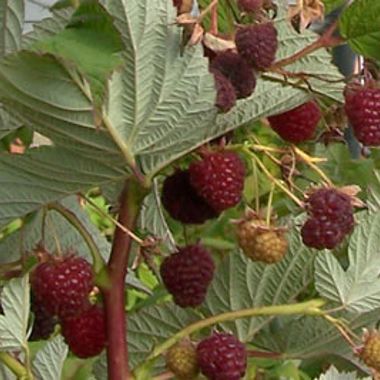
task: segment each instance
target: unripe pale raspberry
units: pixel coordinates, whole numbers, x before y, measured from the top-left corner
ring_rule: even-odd
[[[345,92],[345,110],[349,120],[351,122],[356,138],[362,143],[367,146],[376,146],[380,145],[380,88],[357,84],[351,84],[346,87]]]
[[[167,289],[173,296],[174,302],[181,307],[192,307],[199,306],[205,299],[208,287],[212,280],[215,269],[213,260],[209,252],[199,244],[179,248],[177,252],[165,258],[161,266],[160,271],[163,281]]]
[[[295,108],[280,114],[274,115],[267,118],[273,130],[280,135],[280,137],[286,141],[293,143],[300,143],[312,139],[314,135],[317,126],[322,116],[319,106],[313,101],[310,101]]]
[[[197,193],[190,183],[190,175],[188,170],[182,171],[178,169],[175,173],[165,179],[162,192],[162,201],[163,205],[173,219],[177,220],[185,224],[203,224],[206,220],[217,217],[220,214],[215,210],[201,197]]]
[[[250,13],[259,11],[263,6],[263,0],[237,0],[237,4],[239,9],[243,12]]]
[[[214,333],[213,335],[203,340],[198,344],[197,349],[198,362],[202,373],[204,375],[211,380],[240,380],[245,374],[247,363],[247,353],[244,345],[236,338],[232,335],[227,333]]]
[[[217,70],[221,73],[228,79],[229,79],[235,89],[237,99],[249,97],[253,92],[256,86],[256,80],[252,69],[246,61],[238,54],[230,50],[228,50],[218,54],[213,60],[210,67],[211,71]]]
[[[238,241],[241,248],[246,256],[255,261],[260,261],[269,264],[281,261],[285,255],[288,247],[288,243],[285,234],[285,230],[267,225],[265,221],[256,219],[251,219],[239,223],[237,230]]]
[[[363,347],[360,351],[360,357],[367,366],[372,368],[379,372],[380,372],[380,335],[378,331],[372,331],[370,332],[366,332],[365,335],[364,343]]]
[[[106,341],[106,329],[104,312],[102,308],[94,304],[93,306],[77,316],[63,319],[62,324],[62,334],[70,349],[78,358],[87,358],[99,355],[105,347]]]
[[[236,95],[235,90],[231,82],[221,73],[217,70],[213,71],[215,81],[215,85],[217,92],[216,106],[218,107],[221,112],[228,112],[236,103]]]
[[[169,370],[175,375],[177,379],[182,380],[191,380],[196,378],[199,372],[199,368],[198,363],[196,349],[191,342],[183,341],[175,345],[167,352],[166,357],[166,365]]]
[[[31,281],[31,285],[36,302],[46,309],[46,311],[52,315],[56,315],[62,318],[75,315],[88,307],[88,297],[94,285],[94,276],[92,266],[85,259],[70,253],[61,257],[51,255],[46,262],[39,264],[32,274]]]
[[[239,54],[251,65],[261,70],[264,70],[270,67],[275,60],[278,45],[277,34],[277,30],[272,22],[266,22],[266,23],[247,26],[242,27],[238,29],[235,38],[236,47]]]
[[[220,212],[236,205],[240,202],[244,186],[245,174],[245,170],[244,163],[237,154],[231,151],[223,151],[219,152],[206,154],[203,159],[192,163],[189,168],[190,174],[190,182],[199,195],[216,210]]]

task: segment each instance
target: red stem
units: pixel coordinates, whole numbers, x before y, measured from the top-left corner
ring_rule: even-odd
[[[125,278],[127,273],[129,253],[131,246],[131,237],[119,228],[116,227],[110,259],[108,265],[108,272],[110,280],[107,287],[102,289],[104,298],[106,317],[106,326],[108,341],[107,350],[108,380],[125,380],[132,379],[130,373],[128,364],[127,331],[127,327],[125,305]],[[120,209],[118,221],[129,230],[133,230],[135,225],[142,200],[145,193],[135,182],[127,181],[121,195]]]
[[[282,354],[275,352],[266,352],[253,350],[249,350],[248,352],[248,356],[250,357],[261,358],[268,358],[277,359],[281,358],[281,356]]]

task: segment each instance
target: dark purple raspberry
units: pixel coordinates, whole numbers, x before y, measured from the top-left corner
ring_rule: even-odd
[[[236,338],[232,335],[227,333],[214,333],[213,335],[200,342],[197,347],[197,353],[199,366],[203,375],[204,375],[211,380],[240,380],[245,374],[247,363],[247,353],[244,345]]]
[[[50,256],[47,261],[38,265],[32,275],[31,284],[35,300],[52,315],[56,315],[62,318],[75,315],[88,307],[88,297],[94,285],[94,277],[92,267],[86,260],[71,253],[64,256]]]
[[[76,317],[66,318],[62,321],[62,334],[71,351],[79,358],[87,358],[99,355],[106,345],[106,329],[104,312],[102,308],[96,305],[94,305]]]
[[[380,146],[380,88],[374,88],[357,84],[348,85],[345,91],[345,110],[349,120],[351,122],[356,138],[362,143],[367,146]]]
[[[343,240],[345,235],[341,229],[339,225],[335,224],[329,220],[323,221],[317,218],[309,218],[306,222],[301,229],[301,235],[303,242],[306,246],[318,249],[332,249],[339,245]]]
[[[190,166],[190,182],[199,195],[216,210],[220,212],[236,205],[240,202],[244,186],[245,174],[244,164],[236,152],[228,151],[221,151],[223,152],[209,153],[200,161],[193,162]]]
[[[165,179],[162,194],[162,201],[163,205],[173,219],[177,220],[185,224],[203,224],[206,220],[217,217],[220,214],[212,208],[204,199],[199,196],[190,184],[190,175],[188,170],[182,171],[178,169],[175,173]]]
[[[311,193],[306,202],[306,209],[310,217],[301,229],[301,234],[304,244],[311,247],[319,249],[333,249],[342,242],[346,235],[352,232],[354,225],[353,207],[350,196],[334,188],[320,188]]]
[[[237,4],[239,9],[243,12],[247,12],[247,13],[259,11],[263,6],[263,0],[237,0]]]
[[[34,314],[34,321],[32,331],[29,340],[32,341],[45,340],[49,338],[54,331],[56,326],[58,322],[57,318],[48,313],[45,308],[33,300],[31,305],[31,309]]]
[[[268,117],[268,120],[273,130],[279,134],[284,140],[293,143],[300,143],[311,139],[321,118],[321,112],[319,106],[314,101],[310,101],[295,108],[280,114]]]
[[[182,307],[194,307],[200,305],[205,299],[208,287],[212,280],[215,268],[213,260],[209,252],[199,244],[179,248],[178,252],[166,257],[161,266],[160,271],[163,281],[167,289],[173,296],[175,303]]]
[[[275,60],[278,45],[277,34],[277,30],[272,22],[266,22],[266,23],[247,26],[239,28],[235,37],[235,41],[238,53],[251,65],[261,70],[264,70],[270,67]]]
[[[238,99],[249,97],[254,91],[256,84],[256,80],[252,69],[240,56],[240,55],[230,50],[228,50],[218,54],[212,61],[211,66],[211,71],[217,70],[221,73],[228,79],[229,79],[235,89],[236,95]]]
[[[218,107],[220,111],[225,113],[229,111],[236,103],[236,95],[235,90],[232,84],[223,74],[216,70],[214,70],[213,73],[215,81],[215,85],[217,92],[216,106]]]

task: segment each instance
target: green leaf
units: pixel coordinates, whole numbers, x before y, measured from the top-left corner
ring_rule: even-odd
[[[171,250],[175,250],[176,244],[171,232],[166,222],[161,203],[160,195],[158,187],[158,181],[155,179],[151,193],[145,198],[142,208],[140,212],[140,219],[139,223],[141,228],[142,229],[157,237]]]
[[[0,56],[3,56],[19,49],[21,44],[21,37],[23,28],[24,18],[24,0],[1,0],[0,5]]]
[[[106,91],[106,81],[111,73],[117,66],[121,65],[120,53],[123,47],[119,34],[113,24],[112,18],[96,0],[87,0],[80,5],[73,15],[68,25],[61,31],[49,38],[37,42],[32,48],[38,52],[43,53],[50,53],[75,64],[78,69],[84,74],[90,83],[92,95],[96,104],[100,106]]]
[[[1,304],[4,311],[4,315],[0,315],[0,350],[9,351],[19,349],[26,346],[27,337],[26,339],[29,315],[30,297],[29,276],[27,275],[23,277],[10,280],[5,286],[1,295]]]
[[[343,13],[340,19],[340,30],[341,34],[347,41],[354,51],[366,57],[380,59],[380,51],[378,47],[380,42],[380,3],[376,0],[355,0]]]
[[[311,281],[311,274],[314,257],[313,252],[305,247],[300,240],[299,234],[295,232],[288,235],[289,249],[285,257],[280,263],[269,265],[254,262],[248,259],[240,251],[230,252],[218,268],[214,279],[208,291],[204,309],[206,314],[210,316],[225,312],[255,307],[282,304],[287,304],[297,296]],[[222,324],[223,329],[234,332],[242,341],[250,341],[257,332],[270,322],[269,318],[262,317],[256,318],[242,319]]]
[[[33,149],[22,155],[16,155],[6,154],[0,155],[0,197],[2,204],[0,211],[0,227],[18,217],[39,209],[42,205],[62,199],[71,194],[87,190],[102,183],[105,184],[126,177],[126,172],[111,162],[107,162],[100,157],[87,158],[77,154],[72,151],[56,147],[45,146],[39,149]]]
[[[360,222],[350,240],[348,253],[349,263],[347,270],[343,270],[340,264],[332,254],[326,253],[322,253],[317,256],[315,267],[315,275],[316,287],[321,296],[337,304],[342,306],[349,311],[359,312],[363,313],[380,307],[380,282],[379,277],[380,269],[380,257],[378,253],[378,249],[380,244],[380,214],[366,214],[360,220]]]
[[[53,339],[47,342],[41,350],[37,352],[36,356],[33,362],[33,371],[35,375],[37,380],[45,380],[60,379],[64,362],[66,358],[68,352],[68,348],[64,341],[62,336],[58,335]]]
[[[22,123],[17,120],[13,117],[5,110],[0,106],[0,140],[22,126]]]
[[[199,319],[195,311],[190,310],[185,310],[171,303],[165,303],[165,304],[144,308],[136,312],[129,315],[128,320],[128,338],[129,360],[130,366],[133,368],[142,363],[155,345],[161,343],[189,324]],[[103,354],[94,367],[94,374],[97,380],[103,380],[107,379],[106,364],[106,358]],[[163,369],[163,361],[160,360],[157,368]]]
[[[346,3],[346,0],[323,0],[323,2],[325,6],[325,13],[326,15]]]

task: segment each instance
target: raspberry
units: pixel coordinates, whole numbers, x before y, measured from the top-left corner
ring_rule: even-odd
[[[94,286],[92,266],[86,260],[71,253],[61,257],[50,255],[47,261],[38,265],[32,276],[31,283],[36,302],[46,309],[46,311],[52,315],[56,315],[63,317],[75,315],[88,306],[88,296]]]
[[[236,34],[235,39],[236,47],[239,54],[251,65],[261,70],[266,69],[271,66],[275,59],[278,46],[277,31],[272,22],[266,22],[266,23],[247,26],[239,28]]]
[[[29,340],[32,341],[45,340],[49,338],[54,331],[57,324],[57,319],[49,313],[46,310],[43,306],[33,300],[31,308],[34,314],[34,321],[32,331]]]
[[[167,352],[166,359],[166,365],[169,370],[180,380],[191,380],[196,378],[199,372],[199,368],[197,358],[196,350],[194,346],[188,341],[184,341],[179,343],[175,345]]]
[[[275,228],[267,225],[265,221],[252,219],[253,220],[247,220],[239,224],[237,231],[239,245],[247,257],[248,257],[254,261],[260,261],[269,264],[278,262],[282,260],[286,253],[288,245],[284,230]]]
[[[182,307],[194,307],[199,305],[204,301],[208,287],[213,277],[215,266],[212,258],[209,252],[199,244],[179,248],[177,252],[165,258],[161,266],[160,271],[163,281],[167,289],[173,296],[175,303]]]
[[[177,220],[185,224],[202,224],[208,219],[217,217],[220,214],[212,208],[204,199],[199,196],[190,184],[190,175],[188,170],[184,171],[177,170],[174,174],[166,178],[164,182],[162,194],[162,202],[165,208],[173,219]]]
[[[240,380],[244,375],[246,370],[247,360],[247,353],[244,345],[236,338],[232,335],[227,333],[214,333],[213,335],[205,339],[198,344],[197,349],[198,362],[202,373],[210,380]]]
[[[235,90],[232,84],[223,74],[216,70],[213,71],[215,81],[215,85],[217,92],[216,106],[218,107],[221,112],[228,112],[236,103],[236,95]]]
[[[249,13],[251,12],[255,12],[259,10],[263,7],[263,0],[238,0],[237,3],[238,6],[241,11]]]
[[[304,244],[311,247],[319,249],[327,248],[332,249],[342,242],[344,238],[347,234],[351,233],[354,226],[353,208],[350,196],[335,188],[319,188],[311,193],[306,202],[306,209],[310,217],[301,229],[301,234]]]
[[[370,146],[376,146],[380,145],[380,88],[372,88],[367,85],[361,86],[358,84],[354,84],[346,86],[345,95],[345,110],[349,120],[351,122],[356,138],[365,145]]]
[[[223,152],[210,153],[203,158],[203,160],[194,162],[189,166],[190,176],[190,182],[199,195],[205,199],[214,209],[220,212],[236,205],[240,202],[243,190],[244,184],[245,169],[242,161],[236,153],[229,151],[221,151]]]
[[[93,305],[82,313],[73,317],[63,319],[62,324],[62,334],[70,349],[78,358],[87,358],[97,356],[104,349],[106,342],[106,330],[104,312],[102,308],[96,305]]]
[[[318,249],[332,249],[339,245],[343,240],[345,235],[343,233],[340,229],[339,226],[329,221],[324,222],[316,218],[311,218],[306,221],[301,230],[301,234],[303,242],[306,246]]]
[[[366,332],[364,339],[364,345],[360,352],[360,357],[367,366],[372,368],[376,370],[376,371],[380,371],[380,335],[378,331],[373,331],[371,332]]]
[[[240,55],[230,50],[226,50],[226,51],[219,53],[213,60],[211,64],[211,71],[217,70],[221,73],[228,79],[229,79],[235,89],[237,99],[249,97],[254,91],[256,84],[256,80],[252,68],[242,59]]]
[[[310,101],[299,106],[284,113],[268,117],[268,120],[273,130],[277,132],[283,140],[293,143],[300,143],[311,139],[321,118],[321,112],[319,106],[314,101]]]

